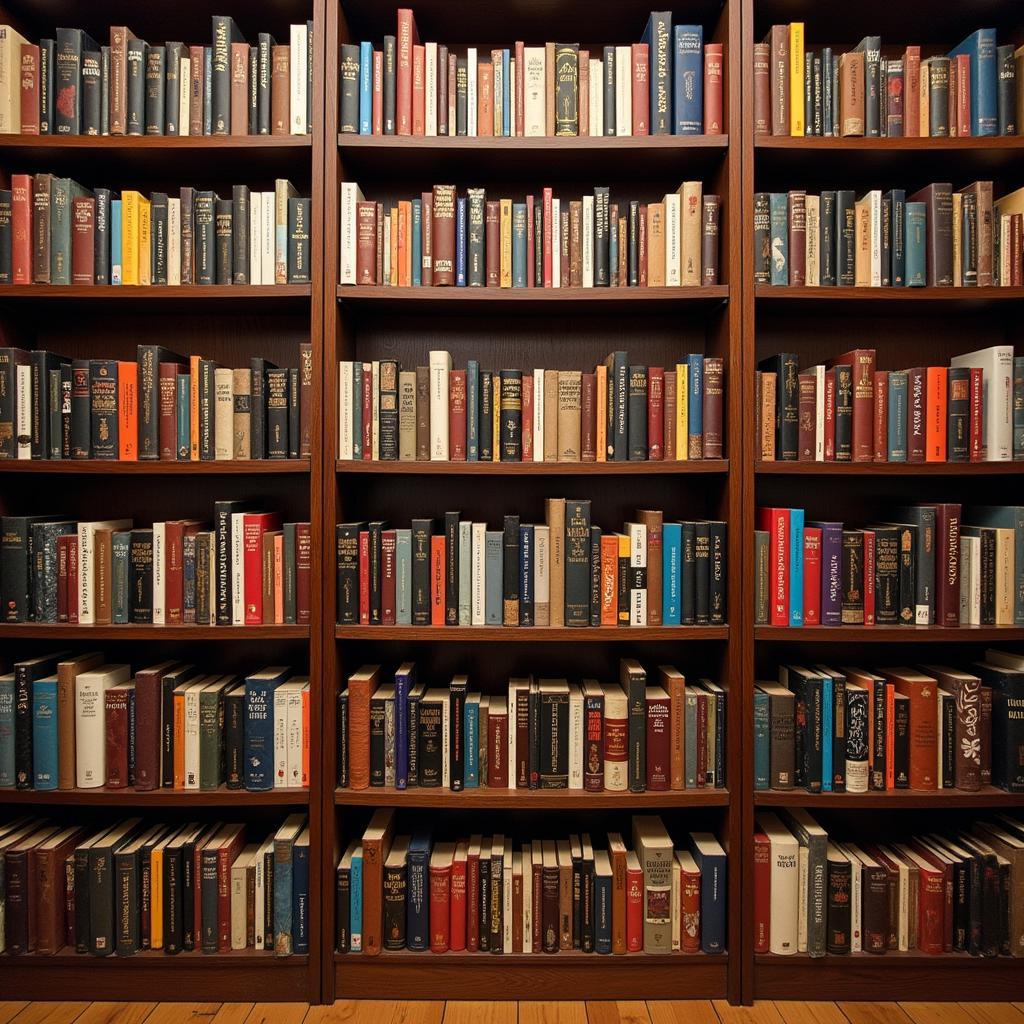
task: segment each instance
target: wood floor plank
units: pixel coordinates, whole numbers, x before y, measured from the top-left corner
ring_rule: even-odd
[[[975,1024],[974,1019],[965,1008],[956,1003],[948,1002],[900,1002],[900,1006],[907,1015],[917,1024]]]
[[[304,1024],[388,1024],[399,1010],[400,1002],[395,1000],[338,1000],[333,1005],[323,1006],[310,1006],[304,1020]]]
[[[896,1003],[862,1002],[839,1002],[838,1006],[851,1024],[910,1024],[910,1017]]]
[[[442,1024],[445,1011],[445,1002],[441,1000],[433,1001],[421,1000],[423,1001],[399,1001],[391,1020],[391,1024]]]
[[[847,1024],[846,1018],[835,1002],[827,1001],[781,1001],[777,1000],[772,1002],[785,1024]]]
[[[146,1024],[210,1024],[220,1010],[222,1004],[215,1002],[207,1003],[177,1002],[164,1002],[158,1004],[146,1021]]]
[[[513,1001],[490,1002],[480,1001],[451,1001],[446,1004],[443,1020],[445,1024],[517,1024],[517,1003]]]
[[[652,1024],[719,1024],[719,1019],[710,1000],[647,1000],[647,1008]]]
[[[589,1001],[585,1004],[589,1024],[650,1024],[650,1016],[645,1002],[637,1000],[635,1001]]]
[[[142,1024],[153,1012],[158,1004],[151,1002],[132,1002],[98,1001],[91,1004],[77,1019],[78,1024]]]
[[[254,1004],[250,1002],[234,1002],[222,1004],[209,1024],[243,1024],[251,1011]]]
[[[0,1024],[7,1024],[23,1010],[28,1006],[28,1001],[0,1001]]]
[[[977,1024],[1024,1024],[1024,1004],[1019,1004],[987,1002],[965,1002],[959,1004]]]
[[[33,1002],[28,1004],[17,1016],[12,1019],[12,1024],[72,1024],[90,1005],[88,1001],[73,1002],[69,1001],[62,1002]]]
[[[518,1014],[519,1024],[587,1024],[586,1004],[582,1001],[521,1001],[518,1005]]]
[[[309,1009],[308,1003],[255,1003],[244,1024],[302,1024]]]
[[[734,1006],[723,1000],[714,1000],[713,1006],[722,1024],[783,1024],[783,1020],[773,1002],[764,1000],[757,1001],[751,1006]]]

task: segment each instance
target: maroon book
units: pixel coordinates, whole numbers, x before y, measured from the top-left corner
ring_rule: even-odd
[[[21,44],[20,53],[20,85],[21,89],[20,98],[21,135],[40,135],[40,108],[39,79],[40,48],[36,44]]]
[[[703,458],[708,459],[723,459],[723,411],[724,393],[724,360],[720,357],[706,357],[704,361],[703,429]],[[669,453],[674,450],[668,447]]]
[[[449,461],[467,461],[467,435],[466,412],[467,404],[466,381],[466,370],[450,370],[449,383]]]
[[[95,197],[77,197],[72,200],[72,283],[76,285],[91,285],[95,283]]]
[[[376,254],[377,239],[376,216],[376,202],[357,202],[356,207],[357,220],[356,235],[356,283],[360,285],[377,285],[376,268],[377,263]]]
[[[487,201],[486,205],[485,228],[485,257],[486,287],[499,287],[500,283],[500,205],[498,201]]]
[[[960,550],[961,505],[956,503],[936,504],[936,551],[935,594],[936,625],[943,627],[959,627]]]
[[[806,192],[802,190],[789,191],[788,203],[789,225],[789,237],[788,248],[790,260],[790,271],[789,282],[790,286],[803,286],[806,282]]]
[[[911,463],[925,463],[926,413],[926,367],[915,367],[907,370],[908,377],[907,426],[907,461]]]
[[[139,791],[151,791],[161,786],[161,723],[162,679],[174,666],[174,662],[169,661],[140,670],[135,674],[135,731],[136,735],[135,788]]]
[[[125,788],[128,784],[129,710],[129,691],[127,687],[118,686],[107,690],[105,697],[106,784],[107,788]]]
[[[455,210],[456,190],[454,185],[434,185],[432,199],[432,281],[435,286],[454,286],[455,238]]]
[[[583,373],[581,379],[581,462],[596,462],[596,415],[597,411],[596,390],[596,373]],[[524,400],[523,418],[524,426],[524,462],[527,458],[525,448],[526,425],[527,421],[526,410],[526,378],[524,378],[523,396]]]
[[[798,461],[815,461],[816,431],[816,376],[813,371],[799,373],[798,378]]]
[[[433,192],[422,192],[421,197],[422,250],[423,254],[421,269],[421,281],[423,286],[431,286],[433,282],[432,254],[433,250]]]
[[[704,135],[723,135],[723,71],[724,63],[722,43],[707,43],[704,49]]]
[[[662,461],[665,457],[664,432],[664,371],[662,367],[650,367],[648,373],[648,420],[647,424],[648,444],[648,459],[652,461]]]

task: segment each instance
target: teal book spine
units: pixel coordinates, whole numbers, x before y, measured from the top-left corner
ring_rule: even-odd
[[[372,43],[364,40],[360,43],[359,92],[359,135],[372,135],[372,101],[373,47]]]
[[[804,516],[804,509],[790,509],[790,601],[789,626],[794,627],[803,626]]]
[[[703,431],[703,405],[704,377],[703,354],[688,354],[686,358],[687,370],[688,404],[688,428],[690,457],[693,458],[695,439],[702,439]],[[696,449],[702,452],[702,444]]]
[[[525,288],[527,281],[527,262],[526,258],[527,242],[526,207],[525,203],[513,203],[512,214],[512,287],[517,288]],[[556,252],[553,258],[559,258]]]
[[[768,790],[770,786],[770,738],[769,697],[767,693],[755,690],[753,705],[754,763],[754,790]]]
[[[480,460],[480,378],[479,361],[468,359],[466,373],[467,462],[476,462]]]
[[[57,680],[55,676],[33,681],[33,767],[34,789],[39,790],[56,790],[58,786],[58,730],[57,707]]]
[[[396,625],[411,625],[412,619],[412,556],[411,529],[396,529]]]
[[[464,738],[465,742],[463,779],[465,788],[479,788],[479,702],[467,700],[464,705]]]
[[[294,843],[287,841],[275,841],[274,856],[273,894],[274,908],[273,918],[274,950],[277,955],[290,955],[293,951],[293,863]]]
[[[178,460],[185,461],[190,460],[191,438],[191,374],[179,374],[176,378],[177,389],[176,400],[176,452]]]
[[[360,846],[354,854],[351,862],[350,881],[350,949],[353,953],[362,952],[362,856]]]
[[[422,200],[414,199],[411,204],[411,285],[418,288],[422,283]]]
[[[119,531],[112,534],[111,555],[111,580],[112,624],[127,624],[130,620],[129,559],[131,531]]]
[[[770,196],[770,261],[771,285],[789,286],[788,236],[789,230],[788,194],[772,192]]]
[[[906,371],[891,371],[888,376],[888,400],[887,419],[888,445],[887,456],[889,462],[907,462],[907,418],[908,376]]]
[[[926,203],[922,202],[906,202],[906,227],[905,236],[906,258],[906,286],[911,287],[924,287],[927,282],[927,241],[926,237],[927,225]]]
[[[110,285],[122,285],[122,203],[120,199],[113,199],[110,204]]]
[[[681,619],[681,598],[680,583],[681,579],[682,527],[680,523],[664,523],[662,533],[663,552],[662,597],[662,605],[663,625],[668,626],[679,626]]]
[[[460,522],[458,532],[458,547],[459,557],[458,564],[459,578],[458,601],[458,625],[463,626],[471,626],[472,558],[472,524],[468,522]]]
[[[485,538],[485,621],[487,625],[501,625],[503,621],[502,593],[503,589],[503,531],[487,531]]]
[[[15,681],[13,674],[0,675],[0,788],[14,788],[16,782],[14,740],[15,721],[14,698]]]

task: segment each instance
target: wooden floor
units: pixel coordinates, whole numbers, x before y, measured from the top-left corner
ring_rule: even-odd
[[[905,1003],[759,1002],[752,1007],[734,1007],[720,1001],[534,1002],[406,1002],[379,1000],[371,1001],[340,1001],[329,1007],[309,1007],[305,1004],[52,1002],[0,1002],[0,1024],[888,1024],[1024,1024],[1024,1003]]]

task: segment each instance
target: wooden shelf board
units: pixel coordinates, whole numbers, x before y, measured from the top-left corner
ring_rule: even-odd
[[[917,463],[876,463],[775,461],[756,461],[755,473],[760,475],[857,476],[943,476],[964,475],[976,476],[1024,474],[1024,461]]]
[[[789,642],[831,642],[882,643],[905,642],[915,643],[930,642],[997,642],[1018,641],[1024,639],[1024,628],[1011,626],[970,626],[950,627],[928,626],[876,626],[872,627],[852,626],[782,627],[756,626],[754,630],[754,641]]]
[[[729,791],[725,789],[704,789],[633,792],[588,792],[577,790],[535,790],[483,787],[454,792],[444,789],[415,787],[399,791],[392,787],[373,787],[361,790],[335,789],[335,806],[373,806],[445,808],[450,809],[518,809],[603,810],[629,808],[726,807],[729,802]]]
[[[467,642],[496,641],[519,643],[565,641],[612,642],[706,640],[728,640],[729,626],[645,627],[627,628],[623,627],[583,628],[553,627],[460,627],[347,625],[335,627],[335,639],[354,640]]]
[[[940,304],[1006,302],[1018,302],[1024,298],[1024,287],[937,287],[931,286],[919,288],[877,287],[831,287],[775,286],[758,283],[754,290],[756,299],[766,302],[795,302],[799,303],[832,302],[899,304],[935,303]]]
[[[229,640],[309,639],[311,627],[304,625],[213,626],[193,625],[152,625],[144,624],[92,625],[37,623],[0,624],[0,639],[22,639],[141,640],[173,639],[178,640],[208,640],[212,641]]]
[[[953,152],[979,152],[1002,151],[1014,153],[1024,152],[1024,136],[1014,136],[937,138],[927,137],[907,137],[887,138],[804,136],[800,137],[761,135],[754,138],[755,150],[776,151],[780,150],[801,153],[823,151],[841,153],[864,152],[901,153],[927,153],[937,155]]]
[[[310,471],[310,459],[268,460],[175,461],[66,460],[6,460],[0,460],[0,473],[88,475],[94,474],[140,476],[167,475],[171,476],[196,475],[212,476],[227,475],[308,475]]]
[[[673,135],[612,137],[606,136],[549,137],[441,136],[437,137],[385,135],[364,135],[342,132],[338,137],[338,148],[355,151],[407,152],[416,156],[435,150],[457,153],[496,151],[504,155],[519,151],[560,155],[581,150],[593,155],[618,152],[647,154],[652,151],[688,151],[704,149],[728,150],[728,135]]]
[[[248,154],[254,151],[310,150],[312,146],[312,135],[292,135],[156,136],[14,135],[1,135],[0,140],[0,152],[25,153],[63,151],[73,151],[77,154],[94,151],[112,152],[121,155],[138,152],[163,155],[168,152],[187,151],[199,155],[230,150],[242,151]]]
[[[959,790],[912,790],[906,789],[861,793],[809,793],[803,790],[781,791],[754,791],[754,805],[764,807],[796,807],[858,809],[909,808],[961,808],[1024,807],[1024,793],[1010,793],[991,785],[974,792]]]
[[[0,285],[0,305],[22,305],[40,302],[55,302],[64,307],[81,305],[91,308],[111,304],[186,306],[190,314],[199,309],[213,309],[222,312],[229,307],[233,313],[239,312],[233,304],[256,303],[262,308],[301,308],[310,306],[311,285],[268,285],[258,286],[226,285],[153,286],[79,285],[62,286],[50,285]]]
[[[309,804],[309,790],[300,788],[283,788],[262,792],[252,792],[245,790],[231,790],[223,786],[215,790],[189,790],[162,788],[149,791],[138,791],[133,788],[113,789],[32,790],[0,789],[0,805],[10,804],[44,806],[69,805],[105,806],[126,808],[137,807],[173,807],[296,806]]]
[[[709,460],[675,461],[597,462],[592,463],[522,462],[393,462],[342,460],[336,461],[336,472],[340,475],[384,474],[388,475],[513,476],[600,476],[641,475],[646,476],[696,474],[728,474],[729,460]]]

